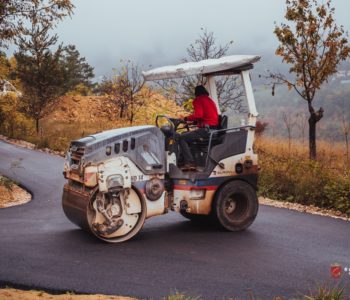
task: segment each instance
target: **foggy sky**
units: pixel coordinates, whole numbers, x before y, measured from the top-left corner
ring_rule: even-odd
[[[110,74],[113,68],[118,66],[120,59],[131,59],[143,65],[146,70],[149,65],[156,67],[166,64],[175,64],[186,55],[186,47],[196,39],[200,33],[200,28],[204,27],[209,31],[213,31],[219,44],[234,40],[230,54],[259,54],[264,56],[262,63],[268,66],[270,62],[277,62],[273,55],[277,43],[276,39],[273,33],[274,21],[282,22],[285,10],[285,0],[277,0],[187,0],[73,0],[75,7],[74,14],[71,19],[65,19],[55,30],[64,44],[74,44],[91,65],[95,67],[96,80],[100,76]],[[346,30],[350,30],[350,20],[349,16],[350,0],[332,0],[336,10],[336,21],[344,26]]]

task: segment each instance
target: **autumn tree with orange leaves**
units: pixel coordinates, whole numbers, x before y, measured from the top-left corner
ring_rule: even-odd
[[[72,14],[74,6],[71,0],[0,0],[0,48],[7,48],[9,43],[14,41],[17,36],[21,35],[34,13],[35,14],[37,22],[53,27],[56,21],[62,20],[63,18]]]
[[[276,55],[281,56],[284,62],[291,65],[289,70],[290,76],[286,76],[282,74],[271,73],[267,76],[273,81],[273,89],[276,84],[280,84],[287,85],[290,90],[294,89],[301,98],[306,101],[309,113],[309,155],[311,159],[316,159],[316,124],[320,121],[323,116],[324,111],[322,107],[315,109],[313,101],[317,92],[325,82],[329,79],[331,75],[337,72],[337,67],[341,61],[346,60],[350,55],[350,49],[347,37],[348,36],[343,27],[336,24],[334,15],[335,13],[335,8],[331,6],[331,0],[324,1],[310,0],[286,0],[286,11],[285,18],[287,22],[276,26],[274,32],[280,43],[276,51]]]

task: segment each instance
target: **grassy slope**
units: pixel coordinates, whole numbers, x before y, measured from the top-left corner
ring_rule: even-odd
[[[60,103],[46,118],[42,120],[42,137],[40,147],[48,147],[52,149],[61,151],[66,149],[70,141],[90,134],[109,129],[131,126],[142,125],[154,125],[157,114],[163,114],[175,117],[184,114],[184,110],[172,101],[166,99],[159,94],[154,94],[145,101],[145,105],[137,110],[135,114],[135,121],[131,124],[128,120],[119,118],[117,109],[106,97],[100,96],[69,96],[63,97]],[[38,143],[38,139],[34,136],[29,138],[31,142]]]

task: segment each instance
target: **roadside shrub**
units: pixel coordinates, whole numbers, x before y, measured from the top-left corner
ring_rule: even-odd
[[[33,121],[20,112],[20,98],[14,93],[11,92],[4,96],[0,96],[0,133],[12,138],[20,139],[32,134],[34,131],[34,125]]]
[[[316,161],[310,161],[307,157],[307,152],[299,145],[295,145],[289,153],[287,142],[277,141],[272,143],[268,139],[264,141],[259,140],[256,146],[259,156],[259,164],[261,168],[259,180],[259,194],[265,197],[308,205],[313,205],[323,208],[335,209],[350,215],[350,172],[346,165],[344,158],[340,150],[335,151],[334,148],[330,148],[333,153],[325,153]],[[322,149],[322,152],[330,150]]]
[[[87,86],[82,83],[80,83],[74,87],[74,89],[68,92],[67,95],[72,96],[80,95],[81,96],[87,96],[92,95],[92,90],[91,88]]]
[[[344,177],[337,178],[335,181],[335,178],[329,178],[329,180],[325,186],[324,191],[325,197],[330,204],[332,204],[332,207],[337,209],[350,215],[350,170]]]
[[[0,186],[3,186],[8,190],[12,191],[12,189],[15,184],[16,183],[12,180],[7,178],[0,175]]]
[[[49,148],[50,144],[48,138],[46,137],[42,138],[41,138],[37,141],[36,146],[39,149]]]

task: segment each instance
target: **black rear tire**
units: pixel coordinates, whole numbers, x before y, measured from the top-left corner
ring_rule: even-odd
[[[249,184],[240,180],[236,180],[228,183],[219,190],[216,196],[213,208],[213,214],[219,224],[227,230],[232,231],[239,231],[244,230],[250,226],[256,218],[259,204],[255,189]]]

